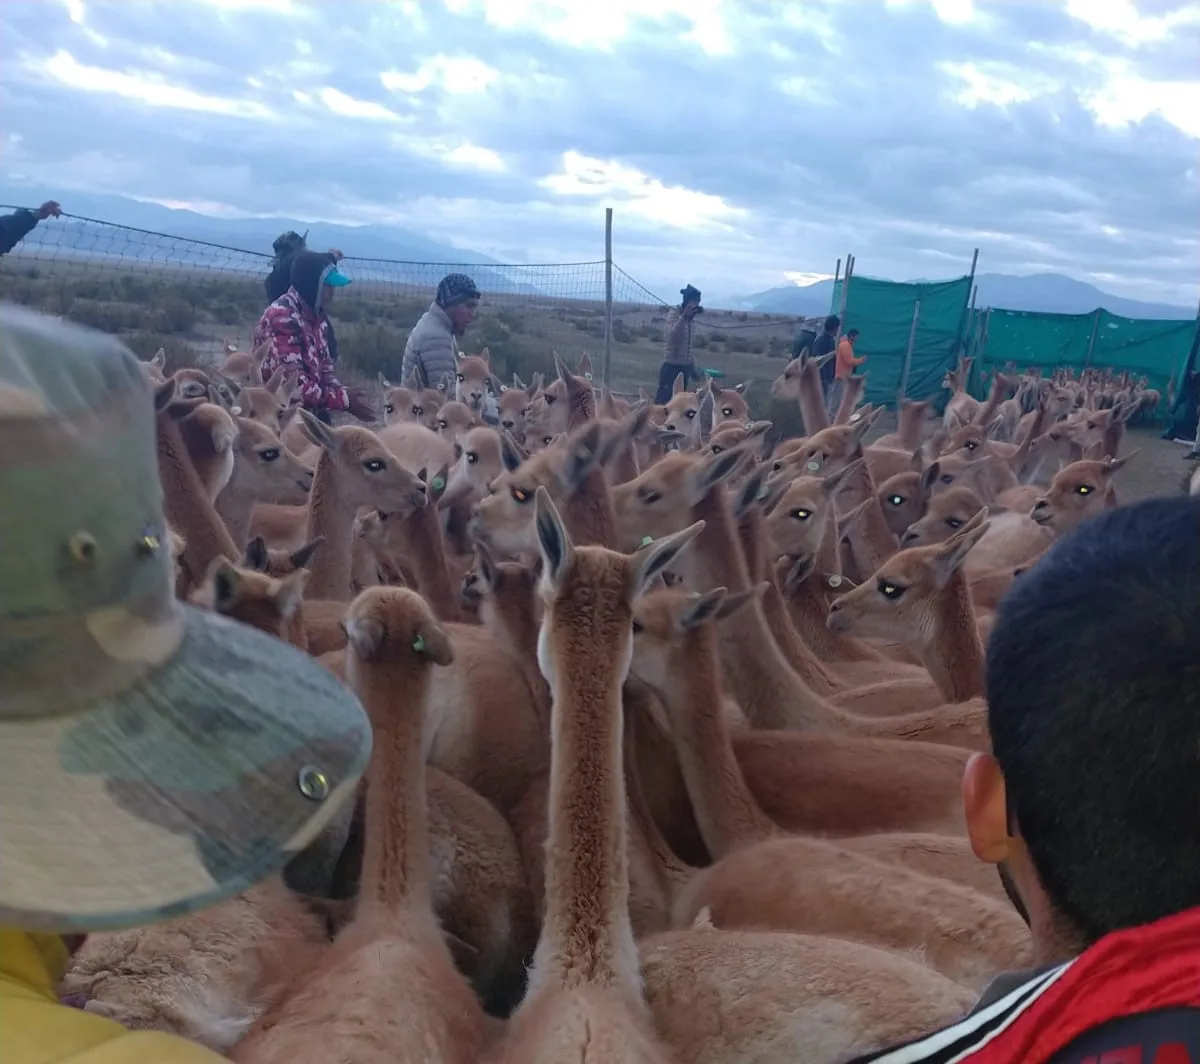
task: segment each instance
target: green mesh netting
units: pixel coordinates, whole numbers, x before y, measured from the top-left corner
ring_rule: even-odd
[[[1149,385],[1165,394],[1170,379],[1178,380],[1189,354],[1197,324],[1194,320],[1179,321],[1125,318],[1101,309],[1082,315],[1038,313],[993,309],[977,316],[973,339],[983,369],[991,370],[1012,362],[1018,369],[1039,366],[1048,372],[1063,365],[1077,372],[1089,366],[1146,377]]]
[[[859,328],[856,353],[869,359],[858,371],[868,373],[866,402],[893,404],[901,381],[916,301],[921,303],[905,392],[908,397],[923,398],[939,394],[943,374],[957,362],[960,341],[965,330],[971,282],[967,276],[944,282],[897,283],[853,275],[849,284],[842,329]],[[831,308],[834,313],[841,311],[842,280],[834,285]]]

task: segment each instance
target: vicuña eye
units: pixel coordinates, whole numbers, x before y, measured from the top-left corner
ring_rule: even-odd
[[[268,463],[276,461],[280,457],[280,453],[279,449],[269,448],[259,452],[260,459]]]
[[[386,467],[386,462],[381,459],[371,459],[363,463],[366,470],[373,473],[377,473],[383,471]]]
[[[807,521],[811,516],[811,511],[803,508],[800,508],[793,510],[791,516],[800,521]]]
[[[894,601],[900,599],[906,589],[896,584],[883,579],[879,579],[877,586],[879,593],[889,600]]]

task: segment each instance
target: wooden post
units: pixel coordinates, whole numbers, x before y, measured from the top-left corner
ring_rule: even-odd
[[[613,276],[612,235],[613,209],[609,206],[605,211],[605,318],[604,351],[602,374],[602,380],[605,388],[611,389],[612,336],[613,328]]]
[[[898,399],[905,397],[908,381],[912,357],[914,349],[920,314],[921,302],[918,298],[914,303],[909,335],[898,390]]]

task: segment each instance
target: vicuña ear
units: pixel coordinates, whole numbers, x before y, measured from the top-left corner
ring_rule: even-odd
[[[305,568],[314,555],[324,542],[325,537],[321,535],[304,544],[289,555],[289,559],[294,568],[298,569]]]
[[[933,566],[935,585],[940,589],[948,583],[952,575],[961,565],[970,551],[979,541],[990,526],[987,507],[983,507],[949,539],[943,542],[933,559]]]
[[[242,585],[242,579],[235,566],[224,557],[217,557],[210,565],[208,577],[211,584],[214,609],[218,612],[223,612],[232,606],[239,597]]]
[[[301,419],[300,426],[302,431],[313,444],[332,454],[337,450],[337,440],[331,428],[319,420],[307,410],[301,408],[299,415]]]
[[[674,623],[680,632],[686,632],[716,617],[727,594],[727,588],[719,587],[702,594],[697,594],[686,600]]]
[[[560,588],[573,559],[574,549],[558,511],[545,487],[539,485],[535,494],[535,523],[540,552],[544,563],[543,577],[556,591]]]
[[[263,573],[267,572],[269,565],[269,552],[265,540],[262,536],[254,536],[247,545],[242,561],[243,567]]]
[[[654,541],[641,548],[632,556],[633,568],[631,591],[634,598],[641,596],[652,580],[671,564],[680,553],[705,527],[705,521],[697,521],[692,525],[678,532]]]

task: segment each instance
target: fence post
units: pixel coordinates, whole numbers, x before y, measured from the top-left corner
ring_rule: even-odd
[[[843,333],[848,296],[848,290],[854,267],[854,254],[848,253],[846,259],[845,273],[843,278],[839,311],[839,326],[837,336],[839,341]]]
[[[611,388],[612,335],[613,319],[613,295],[612,272],[613,265],[612,250],[612,232],[613,210],[610,206],[605,209],[605,318],[604,351],[602,378],[605,389]]]
[[[1094,318],[1085,358],[1085,369],[1090,368],[1095,342],[1096,341],[1102,308],[1097,308],[1093,317]]]
[[[914,301],[914,306],[907,345],[903,363],[897,396],[897,400],[904,398],[906,394],[912,356],[914,349],[920,314],[921,302],[919,299]]]

